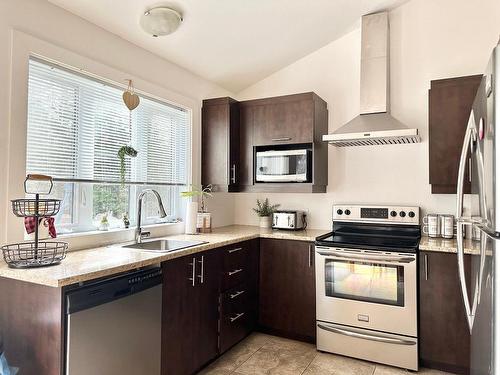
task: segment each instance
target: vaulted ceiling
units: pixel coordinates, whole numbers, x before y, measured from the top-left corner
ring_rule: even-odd
[[[158,3],[151,0],[48,0],[53,3],[119,36],[235,93],[247,87],[347,33],[357,27],[361,16],[371,12],[394,8],[408,0],[179,0],[172,2]],[[142,13],[149,8],[161,5],[169,6],[181,11],[184,21],[175,33],[164,37],[154,38],[146,34],[139,26],[139,19]]]

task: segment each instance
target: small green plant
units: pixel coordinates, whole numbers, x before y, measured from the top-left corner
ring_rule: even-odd
[[[280,205],[281,204],[277,204],[271,205],[268,198],[265,198],[265,200],[261,201],[257,198],[257,207],[252,209],[258,214],[259,217],[267,217],[273,214]]]
[[[188,191],[181,192],[181,197],[187,198],[200,197],[200,208],[201,212],[205,213],[206,211],[206,199],[209,198],[213,197],[212,190],[212,185],[208,185],[201,189],[198,188],[193,185],[191,185],[191,189],[192,190]]]
[[[126,172],[125,165],[125,156],[132,157],[136,157],[138,153],[132,146],[122,146],[119,150],[117,154],[120,161],[120,180],[122,184],[122,186],[125,182],[125,176]]]

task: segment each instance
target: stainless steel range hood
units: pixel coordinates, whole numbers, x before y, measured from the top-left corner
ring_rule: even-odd
[[[361,80],[360,105],[360,115],[330,134],[323,136],[323,140],[337,147],[372,145],[419,143],[418,129],[410,129],[390,115],[390,88],[389,79],[390,75],[389,64],[389,25],[387,12],[362,16]]]

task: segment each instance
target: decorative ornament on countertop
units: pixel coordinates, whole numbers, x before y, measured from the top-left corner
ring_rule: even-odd
[[[57,199],[40,199],[39,195],[50,195],[53,186],[52,177],[41,175],[29,174],[26,178],[24,185],[26,194],[34,194],[35,198],[25,198],[12,200],[12,208],[14,215],[25,218],[25,227],[28,233],[34,233],[34,241],[10,244],[2,246],[2,249],[5,262],[11,267],[16,268],[28,268],[46,266],[59,263],[65,258],[68,246],[67,242],[51,241],[40,241],[39,230],[41,220],[43,225],[47,224],[50,236],[55,237],[56,233],[52,216],[55,216],[59,212],[61,201]]]
[[[271,216],[281,204],[277,204],[271,205],[268,198],[265,198],[263,202],[257,199],[257,208],[252,208],[258,215],[260,219],[259,226],[263,228],[267,228],[271,227]]]

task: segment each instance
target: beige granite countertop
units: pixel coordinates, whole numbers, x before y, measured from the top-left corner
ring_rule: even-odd
[[[456,238],[450,239],[438,238],[422,237],[420,242],[419,249],[422,251],[429,251],[451,253],[457,253],[457,242]],[[479,242],[468,239],[464,239],[464,254],[475,254],[479,253]]]
[[[252,226],[229,226],[214,229],[213,233],[196,235],[175,235],[164,238],[194,241],[207,241],[208,243],[202,245],[167,253],[157,253],[119,247],[124,244],[68,252],[66,259],[58,265],[35,269],[12,269],[4,262],[0,260],[0,277],[14,279],[52,287],[61,287],[72,284],[115,274],[155,264],[171,259],[255,238],[267,238],[309,241],[314,241],[316,237],[329,232],[325,230],[285,231],[275,231]]]

